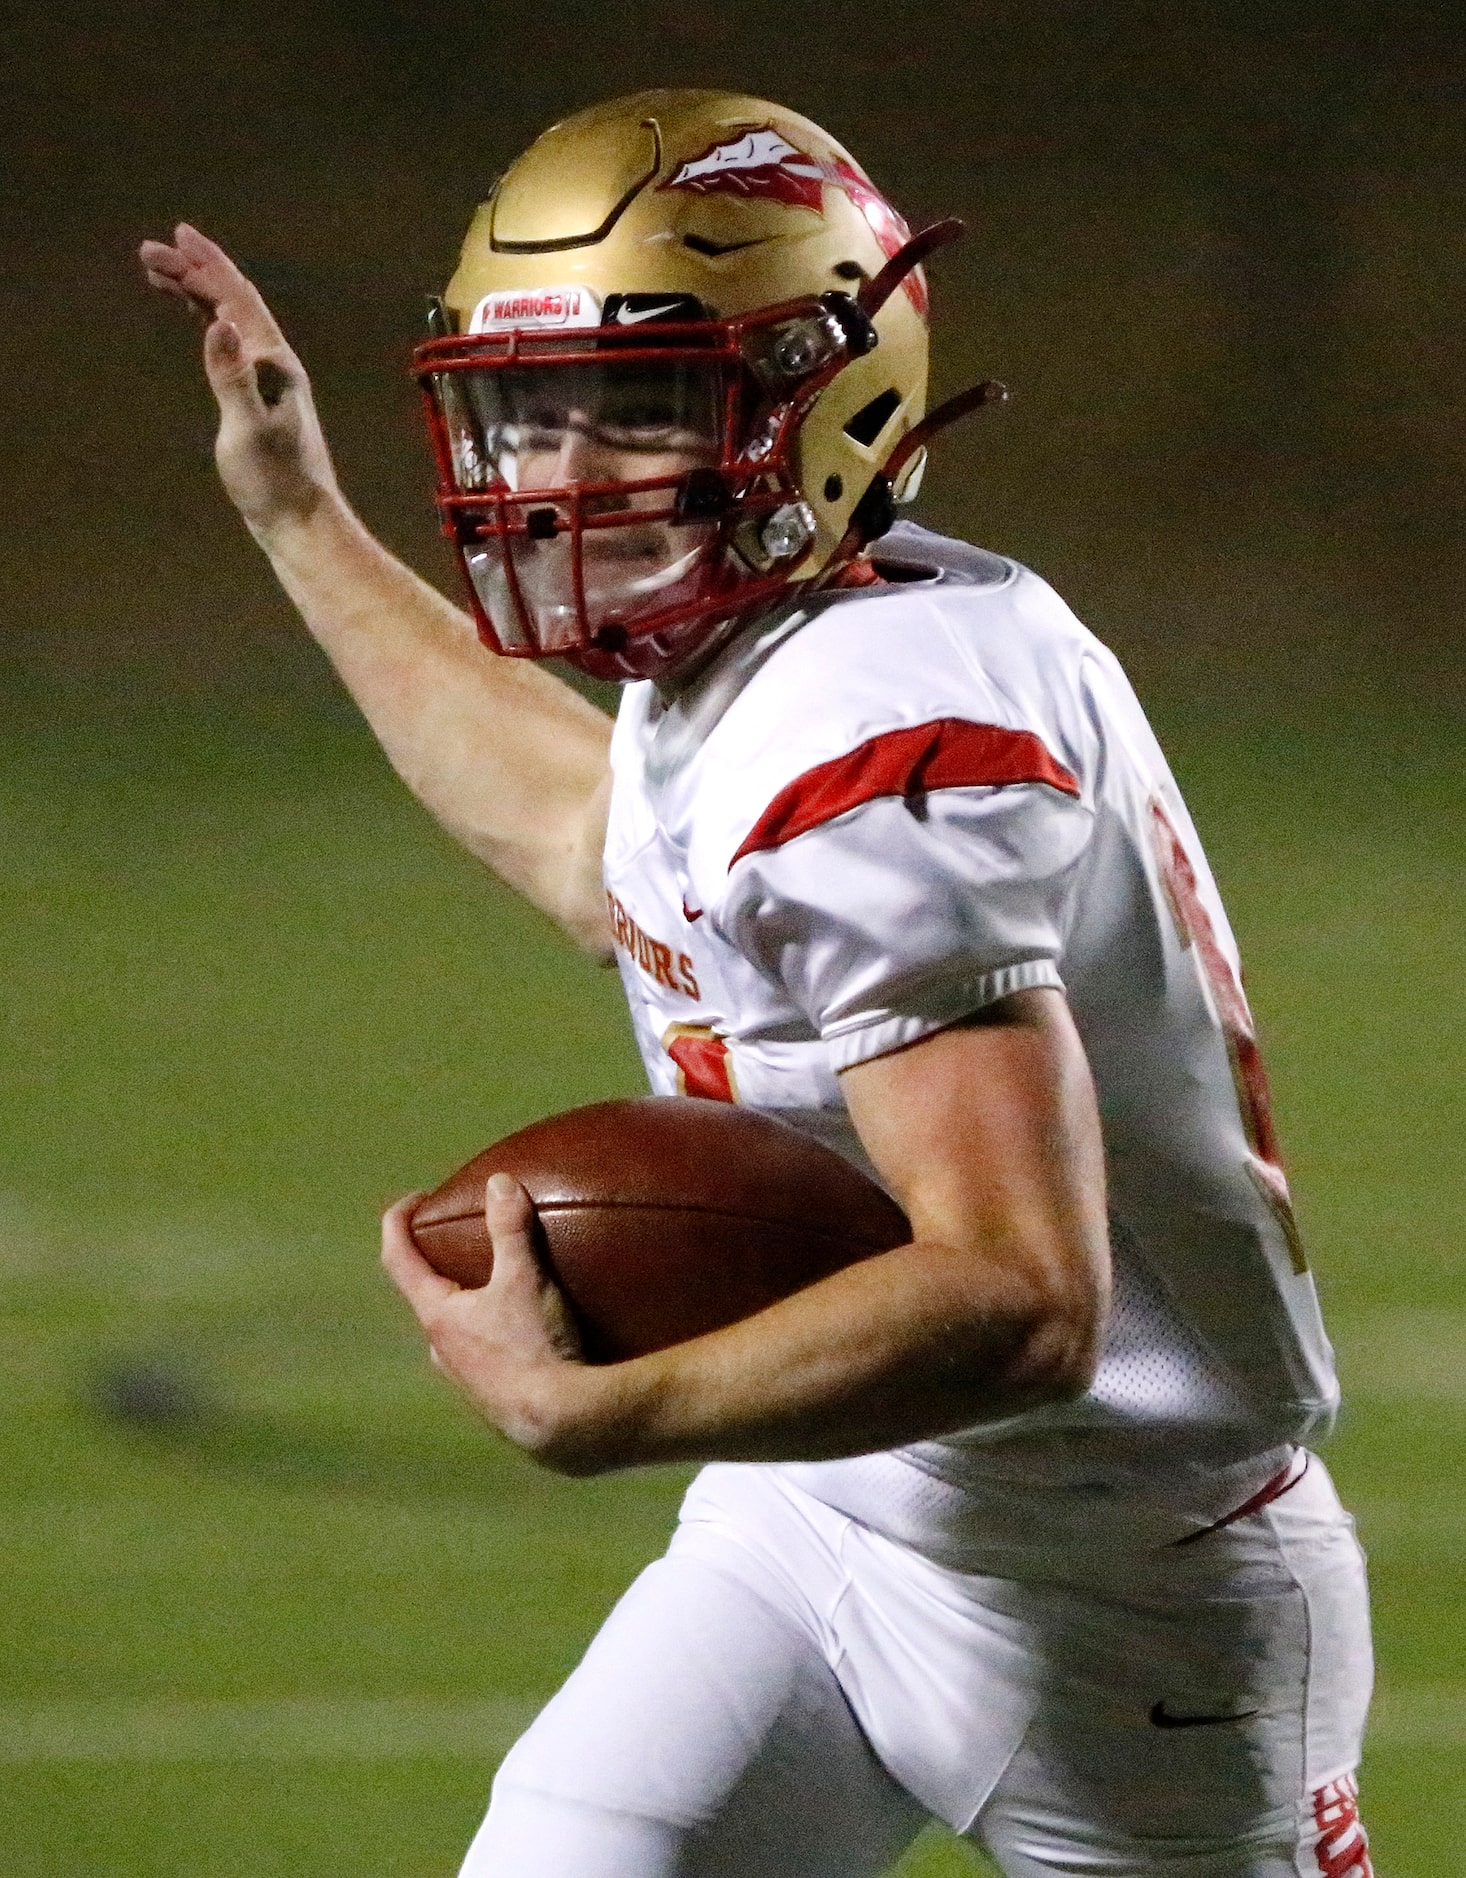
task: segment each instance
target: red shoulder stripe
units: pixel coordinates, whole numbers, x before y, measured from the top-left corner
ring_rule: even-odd
[[[1080,788],[1074,775],[1057,761],[1034,733],[955,718],[943,718],[874,736],[843,755],[810,769],[780,790],[745,838],[729,865],[750,854],[774,849],[874,798],[913,796],[944,788],[1042,783],[1077,798]]]

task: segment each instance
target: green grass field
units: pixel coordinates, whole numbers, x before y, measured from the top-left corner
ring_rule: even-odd
[[[433,831],[343,713],[291,704],[84,714],[33,698],[12,710],[2,826],[8,889],[0,935],[6,1077],[0,1104],[0,1333],[5,1380],[0,1513],[0,1863],[11,1878],[447,1878],[478,1817],[496,1756],[570,1665],[622,1584],[662,1546],[682,1480],[666,1472],[579,1484],[543,1478],[479,1428],[437,1382],[375,1265],[375,1212],[389,1195],[434,1180],[495,1134],[554,1109],[639,1086],[614,977],[576,958]],[[1459,1264],[1461,928],[1447,730],[1384,719],[1297,727],[1159,714],[1242,935],[1306,1226],[1342,1359],[1350,1406],[1329,1455],[1374,1559],[1382,1685],[1365,1789],[1381,1878],[1439,1878],[1461,1867],[1465,1738],[1466,1281]],[[971,1857],[933,1833],[902,1869],[927,1878],[973,1869]]]

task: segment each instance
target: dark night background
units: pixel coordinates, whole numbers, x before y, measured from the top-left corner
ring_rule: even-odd
[[[1363,1785],[1382,1878],[1441,1878],[1460,1867],[1466,1739],[1466,1278],[1461,1267],[1462,426],[1466,413],[1466,13],[1407,0],[995,0],[989,5],[402,0],[41,0],[0,20],[0,555],[0,1396],[0,1860],[9,1878],[448,1878],[478,1817],[492,1762],[576,1658],[619,1588],[663,1545],[680,1487],[675,1469],[592,1482],[550,1481],[488,1439],[436,1383],[374,1260],[376,1210],[534,1117],[639,1086],[616,988],[439,836],[394,780],[217,488],[196,328],[143,289],[132,251],[185,217],[223,241],[258,279],[310,370],[347,491],[384,539],[452,592],[407,357],[478,199],[545,124],[603,96],[655,84],[725,84],[791,104],[844,140],[912,222],[959,213],[971,232],[933,264],[936,398],[997,375],[1013,399],[939,440],[918,516],[1035,565],[1125,660],[1174,760],[1242,939],[1302,1219],[1340,1356],[1348,1407],[1328,1454],[1373,1559],[1381,1678]],[[901,1865],[899,1878],[956,1878],[970,1858],[933,1833]]]
[[[911,219],[960,212],[971,234],[936,265],[937,393],[990,373],[1010,382],[1014,402],[943,445],[926,513],[1036,563],[1150,683],[1214,695],[1260,689],[1291,711],[1395,697],[1432,711],[1459,670],[1463,368],[1466,28],[1457,8],[1360,1],[1153,6],[1125,0],[949,7],[913,0],[868,7],[790,0],[725,7],[306,0],[293,8],[64,0],[16,15],[8,29],[5,200],[7,660],[101,688],[211,684],[225,671],[308,691],[316,683],[269,583],[209,486],[207,403],[187,363],[192,337],[140,292],[129,257],[137,238],[187,216],[225,242],[255,271],[312,371],[347,484],[372,522],[423,568],[438,567],[412,393],[401,372],[425,293],[444,283],[472,206],[539,127],[585,102],[650,83],[730,83],[780,97],[842,136]]]

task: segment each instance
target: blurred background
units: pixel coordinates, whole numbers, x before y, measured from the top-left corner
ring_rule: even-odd
[[[1176,763],[1242,937],[1297,1191],[1350,1397],[1330,1457],[1374,1561],[1382,1681],[1364,1789],[1383,1876],[1442,1878],[1465,1841],[1466,1289],[1461,1244],[1461,580],[1466,27],[1458,8],[1399,0],[1020,0],[691,6],[684,0],[297,0],[294,6],[59,0],[6,18],[0,470],[3,553],[0,995],[0,1843],[15,1878],[449,1877],[478,1817],[493,1764],[639,1564],[660,1550],[682,1483],[673,1473],[560,1484],[504,1452],[436,1384],[374,1265],[377,1208],[522,1121],[640,1084],[613,978],[582,962],[441,838],[392,777],[216,489],[195,328],[140,287],[131,250],[186,216],[253,270],[311,370],[345,483],[372,526],[424,573],[447,582],[406,356],[477,200],[540,127],[591,100],[647,84],[725,83],[779,97],[842,137],[911,220],[961,213],[970,236],[934,266],[938,397],[991,373],[1014,399],[940,443],[920,517],[1035,564],[1127,662]],[[934,1832],[902,1871],[954,1878],[975,1861]]]

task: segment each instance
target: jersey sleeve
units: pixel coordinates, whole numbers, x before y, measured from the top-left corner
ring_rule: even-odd
[[[779,985],[826,1042],[836,1069],[900,1048],[1022,988],[1063,987],[1062,962],[1073,890],[1091,834],[1092,818],[1075,777],[1032,731],[947,719],[885,735],[799,776],[772,800],[732,856],[717,923],[747,960]]]

